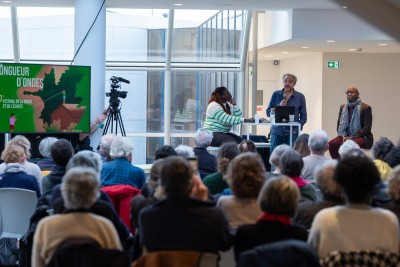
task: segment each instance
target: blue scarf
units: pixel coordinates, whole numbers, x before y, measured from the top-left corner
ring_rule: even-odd
[[[361,100],[359,97],[357,100],[352,103],[348,101],[347,102],[344,106],[341,114],[338,131],[338,135],[341,136],[351,136],[353,135],[361,129]],[[348,119],[348,111],[349,107],[354,107],[354,108],[350,121],[350,123]]]

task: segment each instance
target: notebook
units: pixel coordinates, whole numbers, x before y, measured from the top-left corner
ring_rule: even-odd
[[[275,121],[276,123],[289,122],[289,115],[294,115],[295,113],[295,106],[276,106],[275,109]]]

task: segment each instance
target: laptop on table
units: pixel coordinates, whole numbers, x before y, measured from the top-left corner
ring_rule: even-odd
[[[284,123],[289,122],[289,115],[294,115],[295,113],[295,106],[276,106],[275,109],[275,122],[278,123]],[[295,120],[296,122],[296,119]]]

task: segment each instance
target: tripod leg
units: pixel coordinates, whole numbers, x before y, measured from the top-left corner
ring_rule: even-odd
[[[116,115],[117,119],[117,124],[118,122],[121,132],[122,136],[126,136],[126,134],[123,123],[122,118],[120,112],[120,111],[119,109]]]

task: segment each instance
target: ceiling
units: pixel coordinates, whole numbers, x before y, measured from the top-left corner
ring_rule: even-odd
[[[379,39],[374,37],[358,39],[347,38],[333,43],[327,43],[326,31],[317,38],[294,38],[265,47],[259,50],[259,60],[278,59],[282,59],[313,52],[337,52],[360,53],[400,53],[400,0],[295,0],[201,0],[149,0],[145,1],[131,0],[106,0],[106,7],[111,8],[158,9],[194,9],[225,10],[230,9],[257,10],[262,11],[267,10],[271,11],[278,10],[290,10],[294,9],[311,10],[318,12],[322,10],[342,10],[345,6],[347,11],[352,13],[358,18],[362,18],[364,23],[377,28],[382,32],[386,33],[389,38]],[[75,0],[12,0],[9,4],[0,0],[0,6],[49,7],[74,7]],[[351,29],[352,25],[347,25],[346,30]],[[348,49],[359,49],[352,52]],[[173,4],[184,4],[181,6],[176,6]],[[386,42],[385,46],[378,45]],[[305,46],[310,48],[300,48]],[[353,31],[357,32],[358,28]]]

